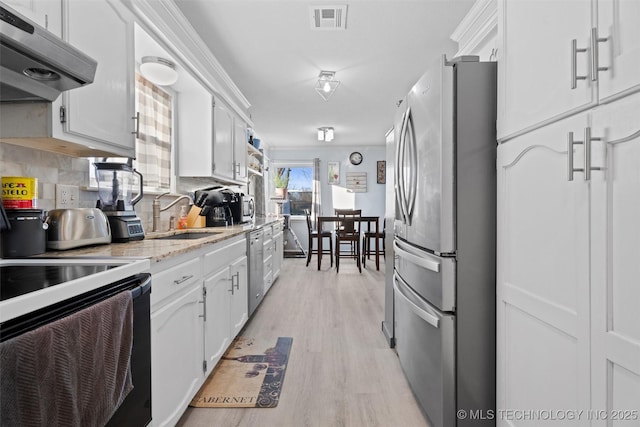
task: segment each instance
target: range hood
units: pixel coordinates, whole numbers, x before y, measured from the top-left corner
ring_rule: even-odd
[[[53,101],[57,99],[61,92],[83,86],[93,82],[97,66],[97,62],[40,26],[32,22],[4,4],[0,2],[0,102]]]

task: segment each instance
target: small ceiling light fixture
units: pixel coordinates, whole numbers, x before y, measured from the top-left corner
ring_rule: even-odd
[[[317,134],[318,138],[318,141],[324,141],[329,142],[333,140],[334,138],[334,128],[332,127],[320,127],[322,128],[318,128]]]
[[[321,71],[315,88],[316,90],[325,101],[329,99],[339,85],[340,81],[334,80],[335,75],[335,71]]]
[[[169,60],[155,56],[143,56],[140,68],[141,74],[148,80],[157,85],[164,86],[169,86],[177,82],[178,76],[175,64]]]

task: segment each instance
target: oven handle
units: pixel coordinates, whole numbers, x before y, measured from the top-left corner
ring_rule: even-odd
[[[438,273],[440,272],[440,262],[421,257],[408,251],[408,250],[402,247],[400,243],[395,239],[393,245],[395,251],[400,257],[405,259],[414,264],[432,271]]]
[[[145,280],[136,287],[131,290],[132,294],[132,298],[137,298],[142,295],[148,293],[150,293],[151,289],[151,275],[146,275],[146,276]]]
[[[439,317],[435,314],[429,313],[430,309],[426,307],[420,307],[412,301],[406,294],[406,292],[413,293],[401,277],[394,270],[394,289],[399,296],[408,304],[413,313],[420,317],[435,328],[439,328]],[[416,298],[420,297],[414,294]],[[402,287],[398,286],[402,284]]]

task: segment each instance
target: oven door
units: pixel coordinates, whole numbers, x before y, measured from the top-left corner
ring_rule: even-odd
[[[395,326],[396,350],[404,373],[417,400],[430,423],[435,426],[456,426],[456,410],[455,380],[456,376],[455,347],[456,320],[454,315],[441,312],[418,296],[398,274],[394,271]]]

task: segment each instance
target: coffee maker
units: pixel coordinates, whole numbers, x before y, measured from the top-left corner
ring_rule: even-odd
[[[144,231],[141,220],[135,213],[134,206],[143,196],[143,177],[138,171],[133,169],[130,158],[128,163],[94,162],[99,198],[96,207],[102,210],[108,218],[113,242],[126,242],[144,239]],[[137,191],[135,189],[134,182],[138,180]]]
[[[200,215],[206,217],[206,227],[232,226],[235,223],[232,210],[232,205],[237,202],[237,196],[235,192],[227,188],[219,186],[215,186],[196,191],[194,197],[196,201],[196,205],[200,205],[202,208]]]

